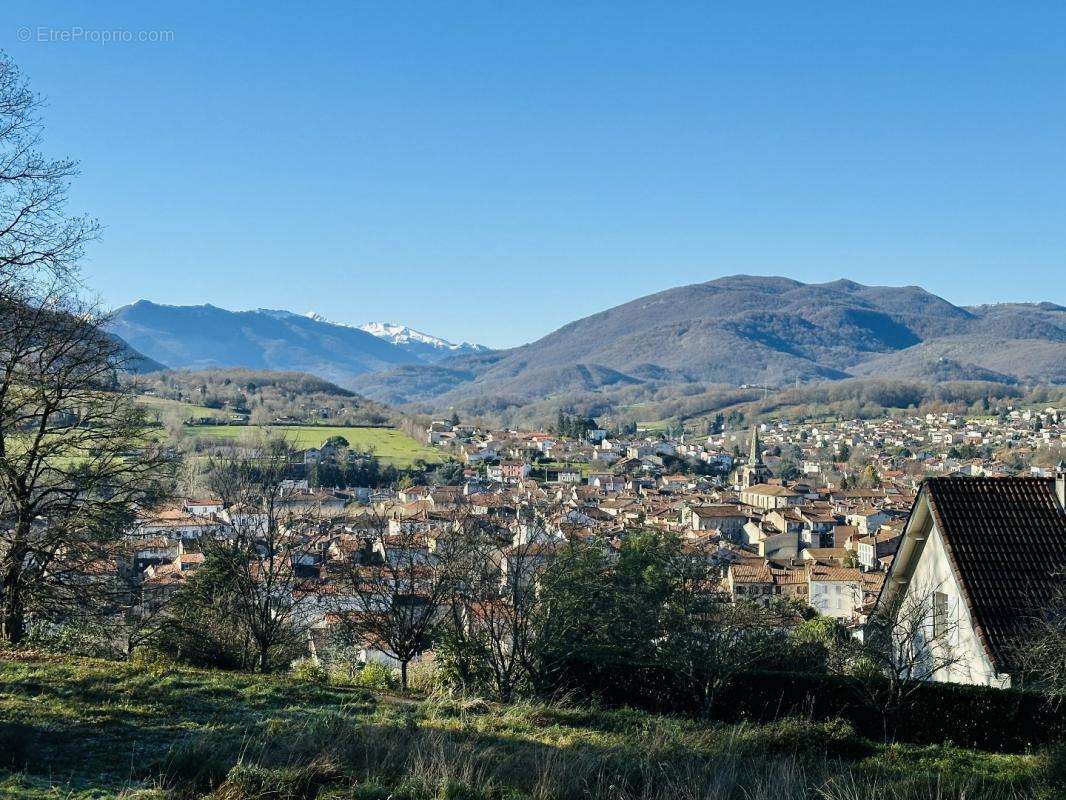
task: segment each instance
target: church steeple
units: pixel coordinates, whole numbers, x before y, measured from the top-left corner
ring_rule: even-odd
[[[758,431],[757,427],[753,427],[750,445],[750,449],[748,461],[748,465],[755,466],[761,464],[761,447],[758,436]]]
[[[761,460],[762,451],[757,428],[752,428],[749,453],[747,463],[740,465],[736,474],[738,482],[741,488],[747,488],[766,481],[770,479],[771,475],[770,471]]]

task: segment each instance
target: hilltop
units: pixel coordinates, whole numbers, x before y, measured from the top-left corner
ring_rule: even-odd
[[[423,361],[434,362],[450,356],[486,352],[490,349],[482,345],[466,342],[455,343],[411,328],[405,325],[387,322],[370,322],[357,327],[363,330],[398,346],[417,356]]]
[[[147,357],[174,369],[240,368],[307,372],[335,383],[348,384],[357,375],[398,365],[417,363],[418,357],[392,343],[357,328],[332,324],[288,312],[265,310],[234,312],[212,306],[166,306],[143,300],[115,311],[110,330]]]
[[[358,375],[406,364],[429,364],[451,356],[488,352],[485,346],[465,342],[455,343],[395,323],[368,323],[360,326],[331,321],[314,312],[299,314],[286,310],[268,309],[234,312],[207,304],[198,306],[169,306],[142,300],[115,310],[109,329],[138,351],[137,373],[166,368],[180,369],[241,368],[307,372],[346,386]]]
[[[386,407],[323,379],[306,373],[240,369],[225,370],[159,371],[128,377],[126,382],[144,403],[153,401],[164,410],[178,410],[186,417],[225,420],[238,418],[259,424],[269,424],[280,418],[304,423],[357,424],[395,424],[399,418]]]
[[[555,395],[596,392],[609,403],[625,402],[627,388],[697,387],[713,384],[775,387],[869,375],[926,380],[1043,381],[1066,382],[1066,309],[1052,304],[1012,304],[964,308],[917,287],[864,286],[845,279],[825,284],[806,284],[787,278],[732,276],[646,296],[571,323],[530,344],[509,350],[447,359],[429,367],[403,367],[360,377],[351,385],[371,397],[433,409],[453,407],[482,411],[527,405]]]

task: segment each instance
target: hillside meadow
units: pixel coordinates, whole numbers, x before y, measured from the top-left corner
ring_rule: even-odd
[[[302,449],[320,446],[333,436],[342,436],[348,441],[351,448],[360,451],[372,451],[382,462],[399,467],[408,467],[420,460],[430,464],[441,461],[440,453],[431,447],[423,445],[399,429],[378,427],[298,425],[257,426],[237,425],[204,425],[200,426],[183,426],[184,434],[196,438],[224,440],[229,439],[240,441],[246,437],[264,433],[286,439],[296,447]]]
[[[222,409],[214,408],[156,396],[137,394],[136,402],[147,409],[149,413],[160,417],[169,413],[174,413],[186,418],[226,420],[231,418],[232,412]]]
[[[707,724],[631,711],[570,706],[496,705],[481,700],[398,695],[296,677],[206,671],[155,663],[123,663],[9,652],[0,657],[0,798],[43,800],[171,800],[201,798],[220,800],[532,800],[712,798],[720,800],[917,800],[922,799],[1013,800],[1054,796],[1041,777],[1046,768],[1042,756],[993,754],[939,746],[876,745],[859,737],[844,724],[787,719],[768,725]]]
[[[309,425],[269,425],[261,426],[226,424],[186,425],[181,426],[182,435],[196,439],[245,441],[249,438],[265,433],[271,436],[283,437],[299,448],[319,447],[332,436],[343,436],[354,450],[371,451],[383,462],[401,468],[411,467],[418,461],[437,463],[442,460],[440,453],[435,449],[422,444],[398,428],[377,426]],[[232,412],[165,398],[141,394],[136,396],[136,402],[147,409],[150,415],[162,420],[169,413],[185,419],[212,419],[224,423],[232,417]]]

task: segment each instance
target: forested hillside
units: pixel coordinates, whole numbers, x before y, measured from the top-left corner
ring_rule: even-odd
[[[636,395],[697,393],[709,385],[755,385],[772,388],[860,376],[896,377],[922,381],[981,380],[1008,384],[1066,381],[1066,309],[1052,304],[1015,304],[962,308],[917,287],[871,287],[844,280],[823,284],[806,284],[783,278],[732,276],[647,296],[574,322],[530,344],[485,356],[455,357],[431,367],[416,366],[364,375],[351,384],[371,397],[430,410],[457,406],[475,413],[499,413],[566,396],[595,394],[604,408],[626,405]]]
[[[132,390],[143,397],[173,401],[188,406],[184,408],[163,404],[164,411],[185,415],[184,419],[201,417],[232,420],[234,416],[252,424],[265,425],[281,421],[343,425],[376,425],[396,422],[398,418],[385,407],[322,379],[305,373],[262,370],[231,369],[227,370],[163,371],[129,377],[125,380]]]

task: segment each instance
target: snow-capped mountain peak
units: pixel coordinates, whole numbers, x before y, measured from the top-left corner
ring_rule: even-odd
[[[435,336],[430,335],[401,324],[385,322],[370,322],[358,327],[359,328],[380,338],[386,339],[396,344],[409,344],[413,342],[419,342],[436,348],[454,350],[464,347],[475,347],[467,343],[456,344]]]
[[[335,322],[314,311],[307,311],[303,317],[320,323],[358,329],[384,340],[413,353],[423,360],[434,361],[454,354],[458,354],[488,351],[486,346],[466,342],[456,343],[414,329],[402,324],[387,322],[369,322],[362,325]]]

